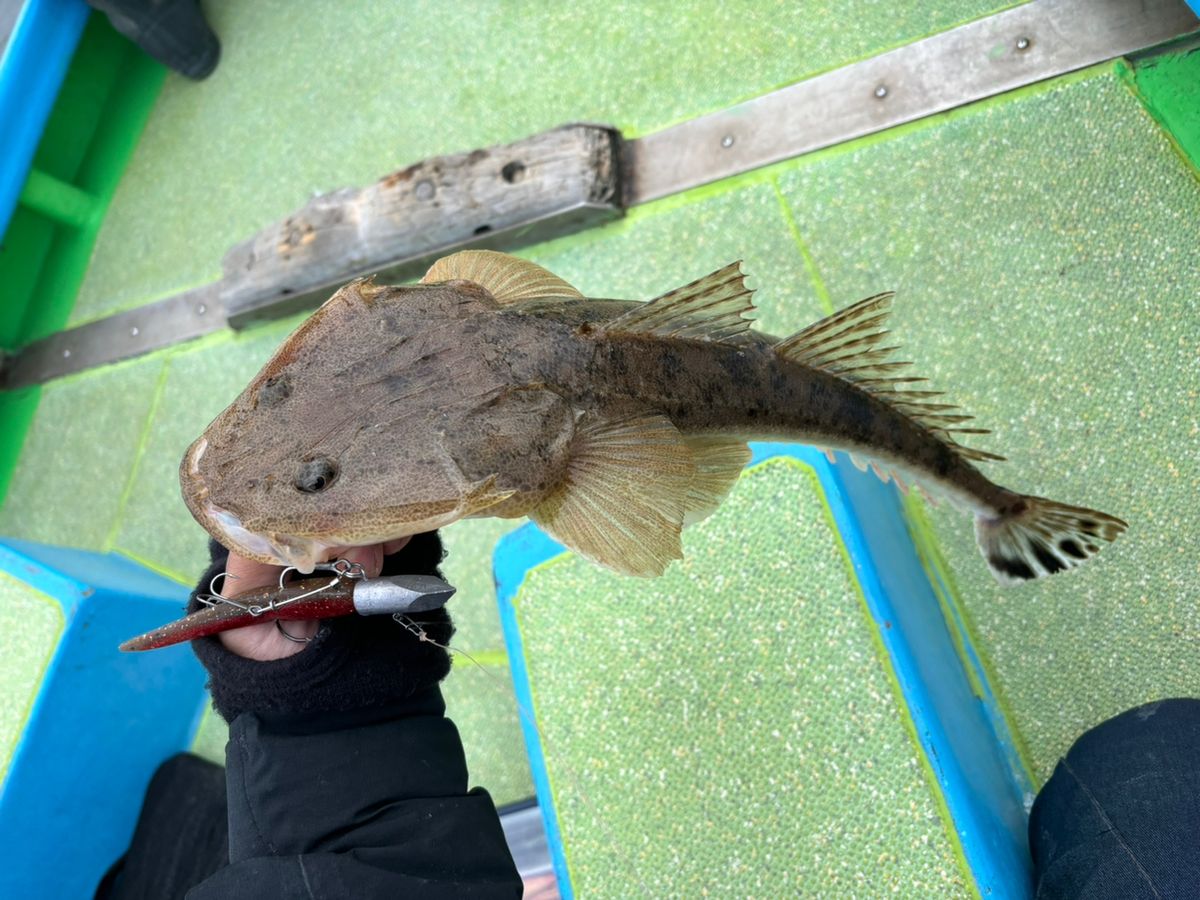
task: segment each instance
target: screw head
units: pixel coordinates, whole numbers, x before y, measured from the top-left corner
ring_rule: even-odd
[[[135,326],[130,329],[130,335],[134,337],[138,336],[140,332],[139,327]]]
[[[203,303],[201,303],[196,306],[195,311],[197,315],[204,315],[207,311],[207,306]]]
[[[881,84],[875,88],[874,92],[874,96],[879,99],[885,98],[888,94],[888,89],[885,85]]]
[[[727,133],[721,140],[721,146],[727,149],[733,146],[735,139],[733,135]]]
[[[62,354],[63,359],[67,359],[71,357],[71,349],[63,349]]]
[[[1029,48],[1031,41],[1026,37],[1023,36],[1018,38],[1015,45],[1018,50],[1023,51]]]
[[[414,189],[414,195],[417,199],[422,201],[431,199],[434,195],[436,191],[434,184],[429,179],[423,179],[417,183]]]

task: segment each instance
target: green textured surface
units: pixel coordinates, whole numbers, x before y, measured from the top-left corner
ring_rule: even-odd
[[[159,401],[147,426],[145,448],[134,473],[128,499],[116,533],[115,547],[128,555],[149,564],[180,581],[190,583],[208,563],[206,532],[193,520],[180,495],[178,467],[187,447],[202,433],[209,423],[240,393],[298,321],[294,318],[246,333],[221,336],[173,354],[166,363]]]
[[[423,157],[513,140],[571,121],[601,121],[639,133],[725,106],[815,73],[922,37],[1013,4],[984,0],[943,0],[935,4],[883,5],[864,0],[766,5],[750,1],[700,4],[596,1],[556,5],[480,0],[454,5],[361,4],[351,13],[338,3],[214,0],[204,6],[222,42],[222,61],[213,75],[201,84],[170,76],[99,237],[97,250],[73,315],[74,323],[143,303],[216,277],[226,249],[304,204],[312,193],[367,183]]]
[[[109,549],[110,533],[119,515],[164,361],[154,357],[119,365],[45,386],[0,514],[0,535],[101,551]]]
[[[831,896],[971,896],[927,785],[850,572],[812,470],[794,460],[773,460],[749,470],[717,513],[685,534],[685,559],[654,581],[635,581],[603,572],[575,556],[560,556],[528,575],[515,603],[572,885],[577,896],[792,896],[817,889]]]
[[[534,796],[517,706],[507,665],[486,665],[462,664],[460,656],[442,687],[447,706],[447,714],[455,723],[461,734],[470,777],[470,785],[485,787],[498,807]]]
[[[204,758],[221,765],[225,765],[225,748],[228,737],[228,726],[209,704],[202,717],[190,750]]]
[[[755,290],[756,328],[769,333],[790,334],[825,314],[791,234],[780,200],[771,184],[749,184],[734,191],[696,193],[685,203],[662,203],[634,210],[625,220],[545,244],[524,255],[555,272],[589,296],[647,300],[695,280],[732,261],[742,259],[748,285]]]
[[[1194,694],[1200,674],[1195,606],[1200,567],[1192,550],[1200,536],[1196,499],[1200,484],[1200,328],[1196,320],[1200,287],[1200,185],[1110,66],[903,135],[816,157],[781,180],[824,283],[839,305],[884,288],[898,290],[893,331],[907,359],[995,433],[974,442],[1009,457],[986,470],[1009,487],[1107,510],[1130,521],[1130,532],[1080,572],[1006,590],[995,585],[977,551],[969,518],[944,505],[933,512],[933,521],[978,643],[1040,781],[1081,731],[1124,709],[1154,698]]]
[[[0,572],[0,630],[5,636],[5,650],[0,655],[0,782],[3,781],[40,685],[42,676],[55,650],[64,622],[61,607],[55,599],[37,590],[5,572]]]

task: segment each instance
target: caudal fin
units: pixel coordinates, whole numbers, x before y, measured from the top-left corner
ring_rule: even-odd
[[[1072,506],[1033,496],[1025,496],[1015,503],[1011,511],[999,517],[981,515],[976,518],[976,533],[980,548],[994,576],[1003,584],[1017,584],[1077,567],[1099,552],[1103,545],[1114,540],[1127,529],[1127,524],[1120,519],[1092,509]]]

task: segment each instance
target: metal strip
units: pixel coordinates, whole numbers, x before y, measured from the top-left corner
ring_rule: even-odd
[[[226,319],[221,300],[221,282],[188,291],[144,307],[115,314],[78,327],[59,332],[32,343],[8,359],[0,372],[0,389],[15,389],[48,381],[58,377],[141,355],[193,339],[226,327]]]
[[[1038,0],[819,76],[725,110],[682,123],[629,143],[625,203],[630,207],[912,121],[1139,50],[1187,33],[1200,24],[1182,0]]]
[[[347,279],[372,271],[394,280],[417,273],[431,258],[468,245],[512,249],[617,217],[626,208],[892,127],[1159,44],[1195,30],[1200,24],[1182,0],[1036,0],[1021,6],[810,79],[725,110],[685,122],[622,145],[620,165],[611,165],[608,177],[620,196],[569,189],[549,208],[544,194],[520,216],[509,216],[488,233],[475,235],[478,224],[418,245],[389,238],[374,242],[370,258],[343,240],[344,260],[324,248],[307,275],[274,259],[270,278],[264,262],[275,247],[304,253],[304,244],[292,247],[293,220],[320,212],[311,205],[231,250],[225,260],[226,275],[220,282],[57,334],[22,349],[0,365],[0,390],[25,386],[155,350],[223,328],[311,308]],[[536,144],[541,135],[493,151]],[[409,171],[459,157],[442,157],[412,167]],[[256,272],[253,281],[242,274],[247,261]],[[615,154],[620,139],[611,131]],[[365,192],[338,192],[350,198]]]

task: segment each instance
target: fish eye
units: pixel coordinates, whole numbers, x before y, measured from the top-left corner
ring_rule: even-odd
[[[335,462],[327,458],[317,458],[301,463],[293,483],[296,489],[305,493],[317,493],[326,490],[337,478],[338,470]]]

